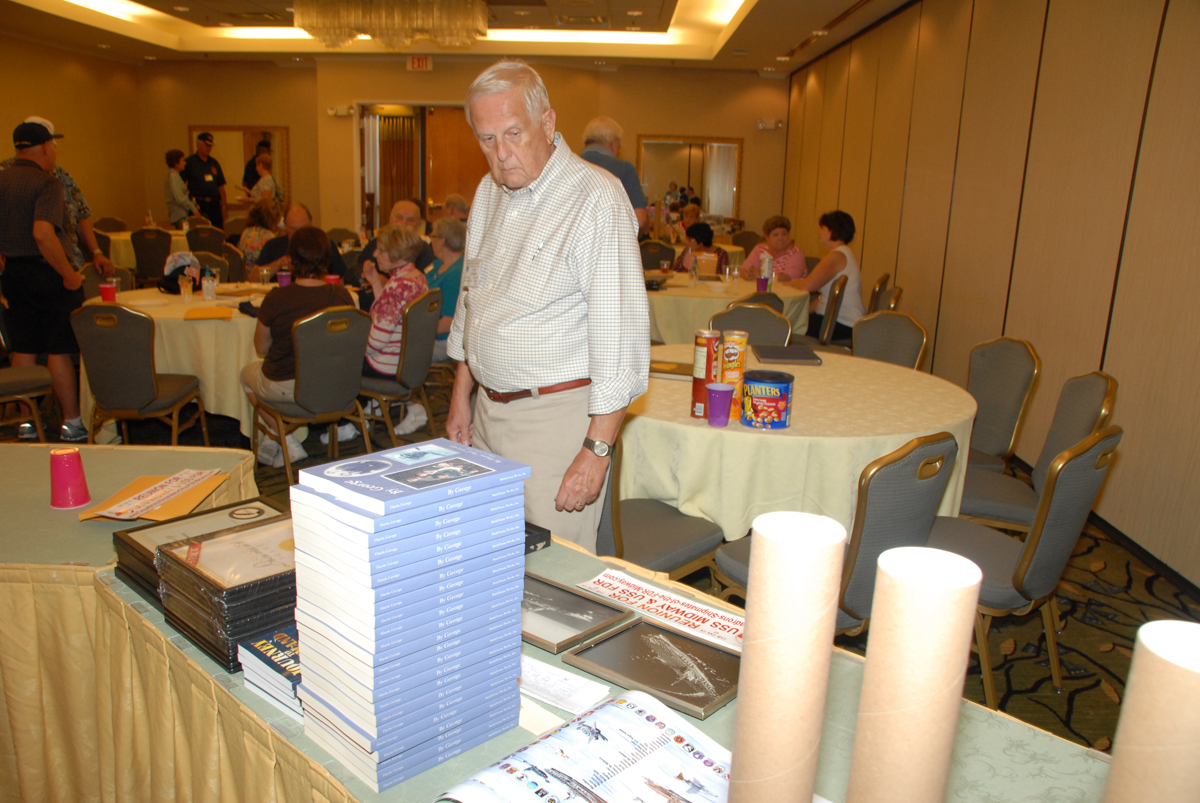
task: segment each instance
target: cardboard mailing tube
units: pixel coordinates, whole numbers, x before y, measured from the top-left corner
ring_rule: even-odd
[[[1146,623],[1137,632],[1133,657],[1113,746],[1113,757],[1103,801],[1107,803],[1195,801],[1200,787],[1200,691],[1200,624],[1169,620]]]
[[[729,801],[735,803],[812,802],[835,627],[846,532],[840,524],[828,517],[792,512],[776,512],[758,516],[753,523],[753,547],[749,569],[745,635],[740,670]]]
[[[982,577],[979,567],[962,556],[935,549],[908,547],[884,551],[878,561],[863,682],[846,803],[925,803],[943,800],[958,719]]]

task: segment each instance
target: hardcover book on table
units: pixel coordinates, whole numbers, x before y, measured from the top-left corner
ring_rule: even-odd
[[[478,511],[479,516],[512,508],[514,497],[523,497],[524,481],[516,481],[478,491],[441,499],[431,504],[407,508],[391,514],[379,515],[369,513],[328,493],[323,493],[303,485],[293,485],[290,489],[293,517],[318,515],[349,529],[344,535],[368,546],[469,520],[472,511]]]
[[[294,623],[262,634],[238,644],[240,662],[246,675],[267,678],[264,682],[271,683],[295,696],[295,689],[301,678],[298,634]]]
[[[409,446],[304,469],[299,472],[300,484],[334,496],[363,510],[378,515],[385,515],[492,488],[528,478],[532,474],[529,467],[490,453],[444,439],[437,439]]]
[[[344,578],[334,567],[314,556],[298,551],[295,556],[296,566],[305,568],[303,582],[332,583],[332,589],[341,588],[344,595],[355,598],[355,604],[371,604],[403,595],[419,589],[429,589],[425,593],[438,593],[462,586],[464,576],[474,574],[490,576],[493,584],[510,579],[510,575],[524,572],[524,548],[513,558],[511,550],[506,550],[506,556],[501,558],[486,554],[418,575],[374,586],[352,582]],[[484,576],[472,577],[472,582],[484,582]]]

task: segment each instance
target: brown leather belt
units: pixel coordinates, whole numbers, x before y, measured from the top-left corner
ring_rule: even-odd
[[[506,404],[516,400],[561,392],[586,386],[592,383],[590,378],[584,378],[564,382],[534,390],[525,390],[510,392],[500,392],[484,387],[483,389],[489,399],[495,402]]]

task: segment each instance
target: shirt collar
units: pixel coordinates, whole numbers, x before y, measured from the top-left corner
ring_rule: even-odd
[[[41,166],[31,160],[17,157],[12,163],[13,167],[18,165],[32,167],[39,170],[42,170]],[[42,171],[46,173],[50,171]]]

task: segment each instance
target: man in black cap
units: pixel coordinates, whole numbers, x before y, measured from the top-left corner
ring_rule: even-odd
[[[182,175],[188,187],[188,191],[195,200],[203,216],[209,219],[212,225],[222,229],[227,207],[225,180],[221,166],[211,155],[214,139],[211,133],[203,132],[198,135],[196,141],[196,152],[187,157]]]
[[[70,314],[83,303],[82,276],[73,269],[66,250],[71,247],[71,224],[62,183],[53,174],[57,156],[56,139],[62,136],[37,123],[20,123],[12,133],[17,158],[10,168],[0,172],[0,254],[4,259],[4,290],[9,303],[10,328],[13,343],[12,364],[17,367],[33,366],[39,354],[47,353],[53,388],[65,417],[59,439],[74,442],[87,440],[87,433],[81,422],[77,380],[71,356],[79,351],[70,322]],[[30,426],[27,434],[24,424],[20,436],[37,437]]]

